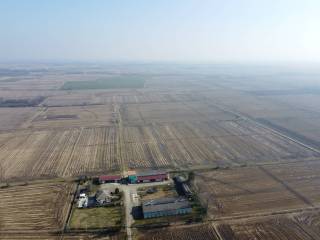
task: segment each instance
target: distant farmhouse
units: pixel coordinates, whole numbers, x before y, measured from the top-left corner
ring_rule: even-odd
[[[149,200],[142,203],[142,207],[143,215],[144,218],[153,218],[167,216],[179,215],[191,213],[192,212],[192,208],[188,200],[184,198],[180,198],[173,197],[169,198],[164,198]]]

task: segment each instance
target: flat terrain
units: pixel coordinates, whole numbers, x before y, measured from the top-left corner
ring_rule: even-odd
[[[121,227],[122,219],[122,212],[121,207],[102,207],[98,208],[78,209],[74,209],[71,218],[69,225],[70,229],[97,229],[101,228],[103,229],[115,227]]]
[[[219,232],[223,239],[237,240],[256,239],[261,240],[266,239],[287,240],[306,240],[319,239],[320,237],[319,225],[317,224],[317,220],[319,220],[319,211],[315,212],[302,213],[291,215],[286,215],[278,217],[271,217],[252,219],[243,221],[233,221],[231,224],[221,223],[215,226],[216,231]]]
[[[77,127],[71,123],[82,120],[74,119],[59,119],[57,120],[39,120],[45,124],[52,124],[47,130],[34,128],[12,133],[0,134],[0,158],[6,170],[5,174],[6,178],[17,178],[22,177],[35,178],[43,176],[58,177],[76,176],[87,173],[93,174],[105,171],[113,171],[125,168],[163,168],[167,169],[184,168],[190,168],[200,166],[238,166],[244,164],[259,164],[297,161],[297,159],[314,160],[319,154],[296,143],[288,140],[256,125],[243,121],[230,121],[218,123],[192,123],[188,122],[147,126],[125,126],[120,129],[116,126]]]
[[[119,88],[140,88],[144,86],[144,80],[142,76],[136,76],[131,75],[127,76],[122,76],[112,77],[105,79],[98,79],[91,81],[71,81],[65,82],[63,86],[62,87],[63,90],[78,90],[99,89],[107,89],[112,88],[110,89]]]
[[[75,190],[73,185],[64,183],[42,183],[23,186],[17,186],[1,189],[0,192],[1,197],[0,202],[0,233],[20,231],[32,232],[37,231],[41,232],[61,230],[64,226],[69,210],[68,210],[72,199],[74,190]]]
[[[319,238],[319,220],[320,122],[320,72],[300,67],[293,68],[264,66],[208,65],[161,65],[153,64],[119,65],[36,64],[30,65],[1,65],[0,80],[0,180],[9,182],[72,177],[113,173],[131,169],[195,170],[193,186],[204,204],[208,204],[208,213],[204,226],[178,226],[138,233],[140,239],[261,239],[294,240]],[[70,206],[69,201],[73,187],[63,183],[54,183],[11,187],[0,190],[3,199],[0,203],[0,227],[2,239],[19,239],[19,233],[25,233],[31,239],[37,239],[30,231],[43,231],[43,236],[38,235],[38,239],[57,239],[51,232],[62,228],[65,220],[64,210]],[[65,235],[58,239],[77,239],[77,236]],[[95,237],[83,234],[83,240]]]
[[[80,240],[78,239],[85,240],[126,240],[126,237],[124,233],[112,234],[84,234],[86,233],[81,234],[77,233],[77,234],[72,233],[64,234],[55,234],[35,233],[31,234],[27,233],[19,234],[13,234],[5,233],[1,235],[1,239],[6,240],[19,240],[23,239],[30,240]]]
[[[216,233],[212,226],[208,225],[198,225],[196,226],[190,227],[186,227],[170,228],[166,229],[154,230],[142,232],[137,232],[137,236],[136,239],[141,240],[153,239],[154,240],[202,240],[206,239],[215,240],[219,240],[219,238]]]
[[[201,173],[197,173],[195,179],[194,184],[203,202],[208,201],[209,210],[209,217],[215,219],[233,218],[263,215],[270,215],[281,212],[286,212],[295,211],[306,208],[319,207],[320,203],[318,182],[319,178],[317,171],[320,166],[318,162],[310,162],[308,163],[296,163],[255,167],[240,168],[229,170],[219,170]]]

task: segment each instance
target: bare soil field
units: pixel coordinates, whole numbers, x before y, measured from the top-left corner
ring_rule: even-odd
[[[217,240],[219,239],[215,231],[212,226],[204,224],[204,225],[191,226],[187,227],[176,227],[168,228],[157,230],[144,231],[138,232],[136,239],[141,240],[196,240]]]
[[[14,178],[30,178],[66,176],[75,176],[87,173],[100,173],[104,171],[118,169],[118,164],[116,155],[116,148],[114,143],[115,139],[115,132],[114,128],[85,128],[83,129],[73,129],[62,131],[23,131],[18,133],[7,134],[0,149],[0,155],[1,163],[5,171],[5,176],[7,179]]]
[[[313,158],[319,155],[301,146],[284,138],[277,136],[265,129],[251,123],[239,120],[240,121],[224,121],[218,122],[214,121],[206,122],[181,122],[161,124],[152,124],[152,126],[136,127],[124,127],[122,131],[123,133],[123,148],[127,150],[122,155],[130,167],[178,167],[176,166],[185,167],[199,165],[228,165],[253,163],[255,164],[259,163],[289,161],[296,159]]]
[[[14,130],[25,127],[22,125],[34,116],[33,115],[37,112],[37,108],[0,108],[0,131],[10,130]]]
[[[319,173],[320,163],[319,161],[311,162],[305,162],[301,161],[296,163],[290,163],[278,166],[274,165],[266,166],[264,168],[270,176],[275,178],[279,182],[285,184],[288,189],[292,189],[295,191],[296,195],[300,195],[300,198],[306,202],[310,206],[315,207],[319,207],[320,201],[320,197],[319,193],[320,191],[319,180],[320,178]]]
[[[319,162],[310,162],[308,163],[297,163],[265,166],[261,167],[248,167],[229,170],[219,170],[201,173],[197,173],[194,184],[197,191],[203,202],[208,204],[208,208],[209,218],[216,219],[253,216],[264,214],[271,214],[292,211],[299,209],[314,207],[319,205],[318,177],[316,172],[319,167]]]
[[[240,223],[234,223],[229,225],[225,224],[219,224],[216,228],[222,238],[226,240],[246,240],[250,239],[261,240],[308,240],[319,239],[320,235],[312,230],[304,228],[301,224],[289,218],[285,217],[280,217],[278,218],[270,218],[264,219],[243,221]]]
[[[284,240],[319,239],[319,214],[308,210],[319,208],[320,128],[319,92],[316,84],[307,85],[308,75],[278,73],[269,69],[222,66],[180,66],[127,65],[123,66],[103,65],[52,64],[35,66],[10,66],[0,70],[0,97],[3,105],[0,109],[0,166],[3,170],[2,176],[10,181],[113,173],[128,169],[197,169],[194,184],[203,202],[208,204],[208,220],[213,222],[223,239],[273,239]],[[106,236],[75,235],[56,236],[48,233],[62,228],[64,213],[72,187],[66,184],[40,184],[16,187],[0,190],[4,200],[0,202],[0,219],[1,239],[20,239],[20,232],[8,233],[15,230],[28,231],[25,239],[79,239],[110,239]],[[141,239],[218,239],[213,228],[208,225],[153,230],[140,234]],[[97,79],[127,77],[131,75],[142,75],[145,82],[136,89],[101,89],[63,90],[64,85],[94,84],[97,89]],[[19,103],[25,99],[31,99],[31,107],[8,107]],[[43,230],[43,235],[34,235],[34,231]],[[54,208],[53,201],[60,209]],[[311,80],[315,80],[318,76],[314,75]],[[39,102],[32,101],[41,98]]]
[[[231,166],[251,163],[258,164],[273,162],[294,161],[298,159],[314,159],[317,155],[313,152],[285,139],[276,136],[260,128],[241,121],[230,121],[217,123],[190,123],[155,125],[147,127],[122,127],[120,133],[118,127],[71,128],[54,130],[26,130],[13,133],[0,134],[0,160],[6,171],[6,178],[25,177],[38,177],[75,176],[83,174],[91,174],[128,168],[153,168],[157,167],[164,168],[191,167],[204,165],[219,166]],[[74,122],[78,119],[61,119],[56,120],[47,120],[60,122],[69,121]]]
[[[47,232],[60,230],[64,226],[73,195],[75,189],[73,185],[65,183],[45,183],[41,184],[36,184],[32,185],[8,187],[0,190],[1,199],[0,200],[0,234],[8,232],[17,232],[15,233],[24,232],[43,231]]]
[[[54,233],[50,234],[46,233],[23,233],[19,234],[9,233],[2,233],[0,236],[2,240],[22,240],[20,239],[31,240],[80,240],[78,239],[85,240],[94,240],[92,239],[101,240],[125,240],[127,236],[123,233],[115,234],[116,235],[108,234],[96,234],[74,233],[66,233],[62,234],[58,233],[54,234]]]
[[[275,118],[269,118],[257,119],[257,120],[270,127],[289,136],[299,140],[314,147],[318,147],[320,144],[320,140],[319,133],[320,135],[318,116],[314,116],[306,117],[308,116],[298,117],[289,117],[283,116]]]
[[[96,126],[94,127],[103,126],[109,126],[113,125],[113,117],[112,113],[114,108],[111,105],[97,106],[88,106],[58,107],[44,108],[32,121],[29,127],[36,129],[46,129],[44,130],[59,128],[66,128],[85,127]]]
[[[304,230],[305,231],[309,233],[316,239],[320,238],[320,214],[319,210],[314,210],[312,211],[308,211],[301,213],[293,215],[291,218],[299,224]]]
[[[94,114],[83,109],[83,115],[74,115],[74,113],[82,113],[82,107],[80,109],[67,111],[59,108],[38,115],[36,123],[49,124],[42,130],[31,129],[9,133],[0,134],[0,161],[6,170],[5,177],[10,178],[26,177],[35,178],[39,177],[74,176],[85,174],[95,174],[110,171],[120,170],[124,168],[164,168],[168,169],[185,168],[192,168],[196,166],[238,166],[244,164],[259,164],[303,160],[314,160],[318,156],[314,152],[284,138],[280,137],[257,125],[241,120],[236,121],[206,122],[186,122],[148,125],[144,126],[104,127],[76,127],[77,122],[81,125],[99,123],[99,117],[104,118],[104,113],[99,108],[95,108],[98,120],[88,121]],[[46,119],[49,115],[50,121]]]
[[[123,89],[121,90],[113,89],[111,90],[105,90],[67,91],[56,91],[43,102],[44,106],[52,107],[59,106],[83,106],[88,105],[121,104],[142,104],[174,102],[183,102],[200,100],[204,97],[184,91],[180,92],[164,91],[158,91],[142,89],[136,90],[127,90]]]

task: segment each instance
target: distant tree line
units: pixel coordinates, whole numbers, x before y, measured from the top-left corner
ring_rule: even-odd
[[[40,96],[38,97],[27,99],[8,99],[0,98],[0,107],[34,107],[39,105],[45,98],[46,97]]]

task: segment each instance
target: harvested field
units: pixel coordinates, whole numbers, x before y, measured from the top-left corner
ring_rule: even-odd
[[[160,103],[138,104],[132,104],[124,105],[121,111],[123,120],[125,125],[149,124],[154,122],[159,123],[176,122],[197,120],[201,119],[202,120],[232,120],[236,118],[234,115],[230,114],[218,109],[213,106],[208,106],[206,103],[202,102],[203,106],[198,110],[199,104],[188,104],[180,102],[174,103]]]
[[[113,109],[111,105],[106,105],[102,106],[98,106],[64,107],[58,107],[44,108],[43,111],[35,117],[30,125],[30,128],[38,129],[42,129],[49,130],[47,129],[66,128],[85,127],[96,126],[109,126],[113,125],[113,121],[114,117],[112,113]]]
[[[228,224],[218,224],[216,228],[222,238],[226,240],[245,240],[249,239],[264,240],[268,239],[277,240],[312,240],[320,238],[319,230],[314,231],[315,229],[310,228],[305,225],[298,222],[290,218],[291,217],[282,216],[277,218],[276,217],[270,218],[257,219],[245,220],[241,222]]]
[[[23,108],[0,108],[0,131],[11,130],[15,130],[20,128],[24,128],[23,124],[27,122],[36,113],[37,109],[38,108],[33,108],[25,107]]]
[[[217,236],[215,231],[212,226],[208,225],[197,225],[199,226],[187,227],[168,228],[157,230],[153,230],[149,231],[139,232],[138,233],[137,239],[140,240],[210,240],[219,240],[218,236]]]
[[[126,236],[124,233],[114,234],[75,234],[69,233],[61,234],[57,234],[35,233],[31,234],[27,233],[16,234],[8,233],[4,233],[0,235],[2,240],[19,240],[23,239],[28,240],[80,240],[78,239],[85,240],[89,240],[93,239],[98,240],[126,240]]]
[[[75,176],[87,173],[100,173],[107,170],[115,170],[119,168],[116,156],[115,135],[114,128],[94,128],[92,129],[77,129],[61,131],[26,131],[16,134],[6,135],[0,148],[0,161],[5,170],[5,176],[7,179],[14,178],[30,178],[66,176]]]
[[[277,162],[316,157],[318,154],[284,138],[275,135],[269,131],[257,125],[241,120],[233,121],[188,122],[153,124],[152,125],[123,127],[122,131],[123,147],[126,151],[121,154],[122,158],[127,162],[129,167],[134,168],[159,167],[191,167],[197,165],[234,165],[251,163],[258,164],[269,162]]]
[[[312,207],[319,204],[319,198],[317,188],[318,177],[312,174],[312,169],[318,169],[318,162],[307,164],[309,167],[299,167],[299,163],[295,164],[272,165],[261,167],[250,167],[227,170],[219,170],[202,173],[197,173],[194,184],[197,191],[203,202],[208,201],[209,210],[208,208],[209,217],[216,219],[253,216],[251,215],[269,214],[292,211],[305,208]],[[306,168],[309,169],[308,173]]]
[[[320,161],[315,161],[305,162],[301,161],[296,163],[290,163],[278,166],[265,166],[264,168],[271,176],[275,178],[280,182],[284,183],[288,189],[294,189],[295,193],[300,196],[300,198],[306,202],[309,206],[314,207],[318,207],[320,203],[320,198],[319,191],[320,193],[319,179],[320,179],[319,175]]]
[[[296,214],[292,216],[293,220],[297,222],[304,230],[304,231],[309,232],[313,237],[314,235],[314,239],[320,239],[320,212],[319,210],[316,210],[312,211],[307,211],[302,213]]]
[[[204,100],[204,97],[199,95],[192,92],[184,92],[158,91],[148,91],[138,90],[134,91],[116,90],[108,91],[94,90],[89,90],[85,91],[72,91],[67,93],[61,92],[53,96],[49,96],[41,105],[54,107],[55,106],[79,106],[86,105],[109,104],[134,104],[167,103],[172,103],[200,101]]]
[[[208,203],[208,220],[214,220],[225,239],[270,239],[289,240],[319,238],[319,214],[305,211],[320,207],[319,184],[320,130],[318,120],[320,115],[319,90],[314,85],[304,86],[309,75],[296,76],[296,72],[288,76],[281,70],[281,74],[253,68],[248,71],[247,67],[214,66],[142,65],[126,66],[60,64],[35,66],[13,66],[0,70],[0,94],[3,106],[0,110],[0,159],[1,175],[10,181],[105,174],[113,173],[128,169],[197,169],[194,184],[204,204]],[[63,216],[50,202],[54,201],[65,208],[58,198],[69,200],[65,194],[71,191],[66,184],[37,185],[16,187],[0,190],[4,196],[9,208],[3,208],[7,227],[27,232],[25,239],[104,239],[108,236],[74,235],[57,236],[48,233],[60,229]],[[139,235],[143,239],[216,239],[215,230],[209,225],[199,225],[147,231]],[[6,232],[0,239],[19,239],[20,232]],[[20,223],[16,211],[23,211]],[[304,80],[302,85],[292,80]],[[35,230],[44,231],[34,236]],[[318,75],[313,75],[312,80],[318,79]],[[22,108],[16,106],[36,106]],[[8,211],[13,212],[12,219]],[[135,77],[142,76],[142,81]],[[278,218],[271,218],[275,213]]]
[[[145,126],[130,126],[120,128],[116,126],[79,128],[73,127],[65,128],[66,122],[84,124],[81,119],[73,119],[58,118],[58,120],[40,120],[42,124],[48,123],[48,130],[28,130],[12,133],[0,134],[0,161],[6,169],[6,178],[25,177],[38,177],[75,176],[83,174],[94,174],[126,168],[176,168],[202,166],[230,166],[246,164],[260,164],[274,162],[281,162],[296,161],[296,159],[315,159],[317,154],[295,143],[275,135],[267,130],[251,123],[244,121],[201,122],[187,122],[149,125]],[[95,120],[91,122],[86,120],[90,124],[96,124]]]
[[[74,185],[63,183],[44,183],[42,184],[38,184],[22,186],[16,186],[3,189],[0,190],[1,199],[0,200],[0,232],[39,231],[39,232],[43,231],[47,232],[60,230],[64,226],[75,188]]]

